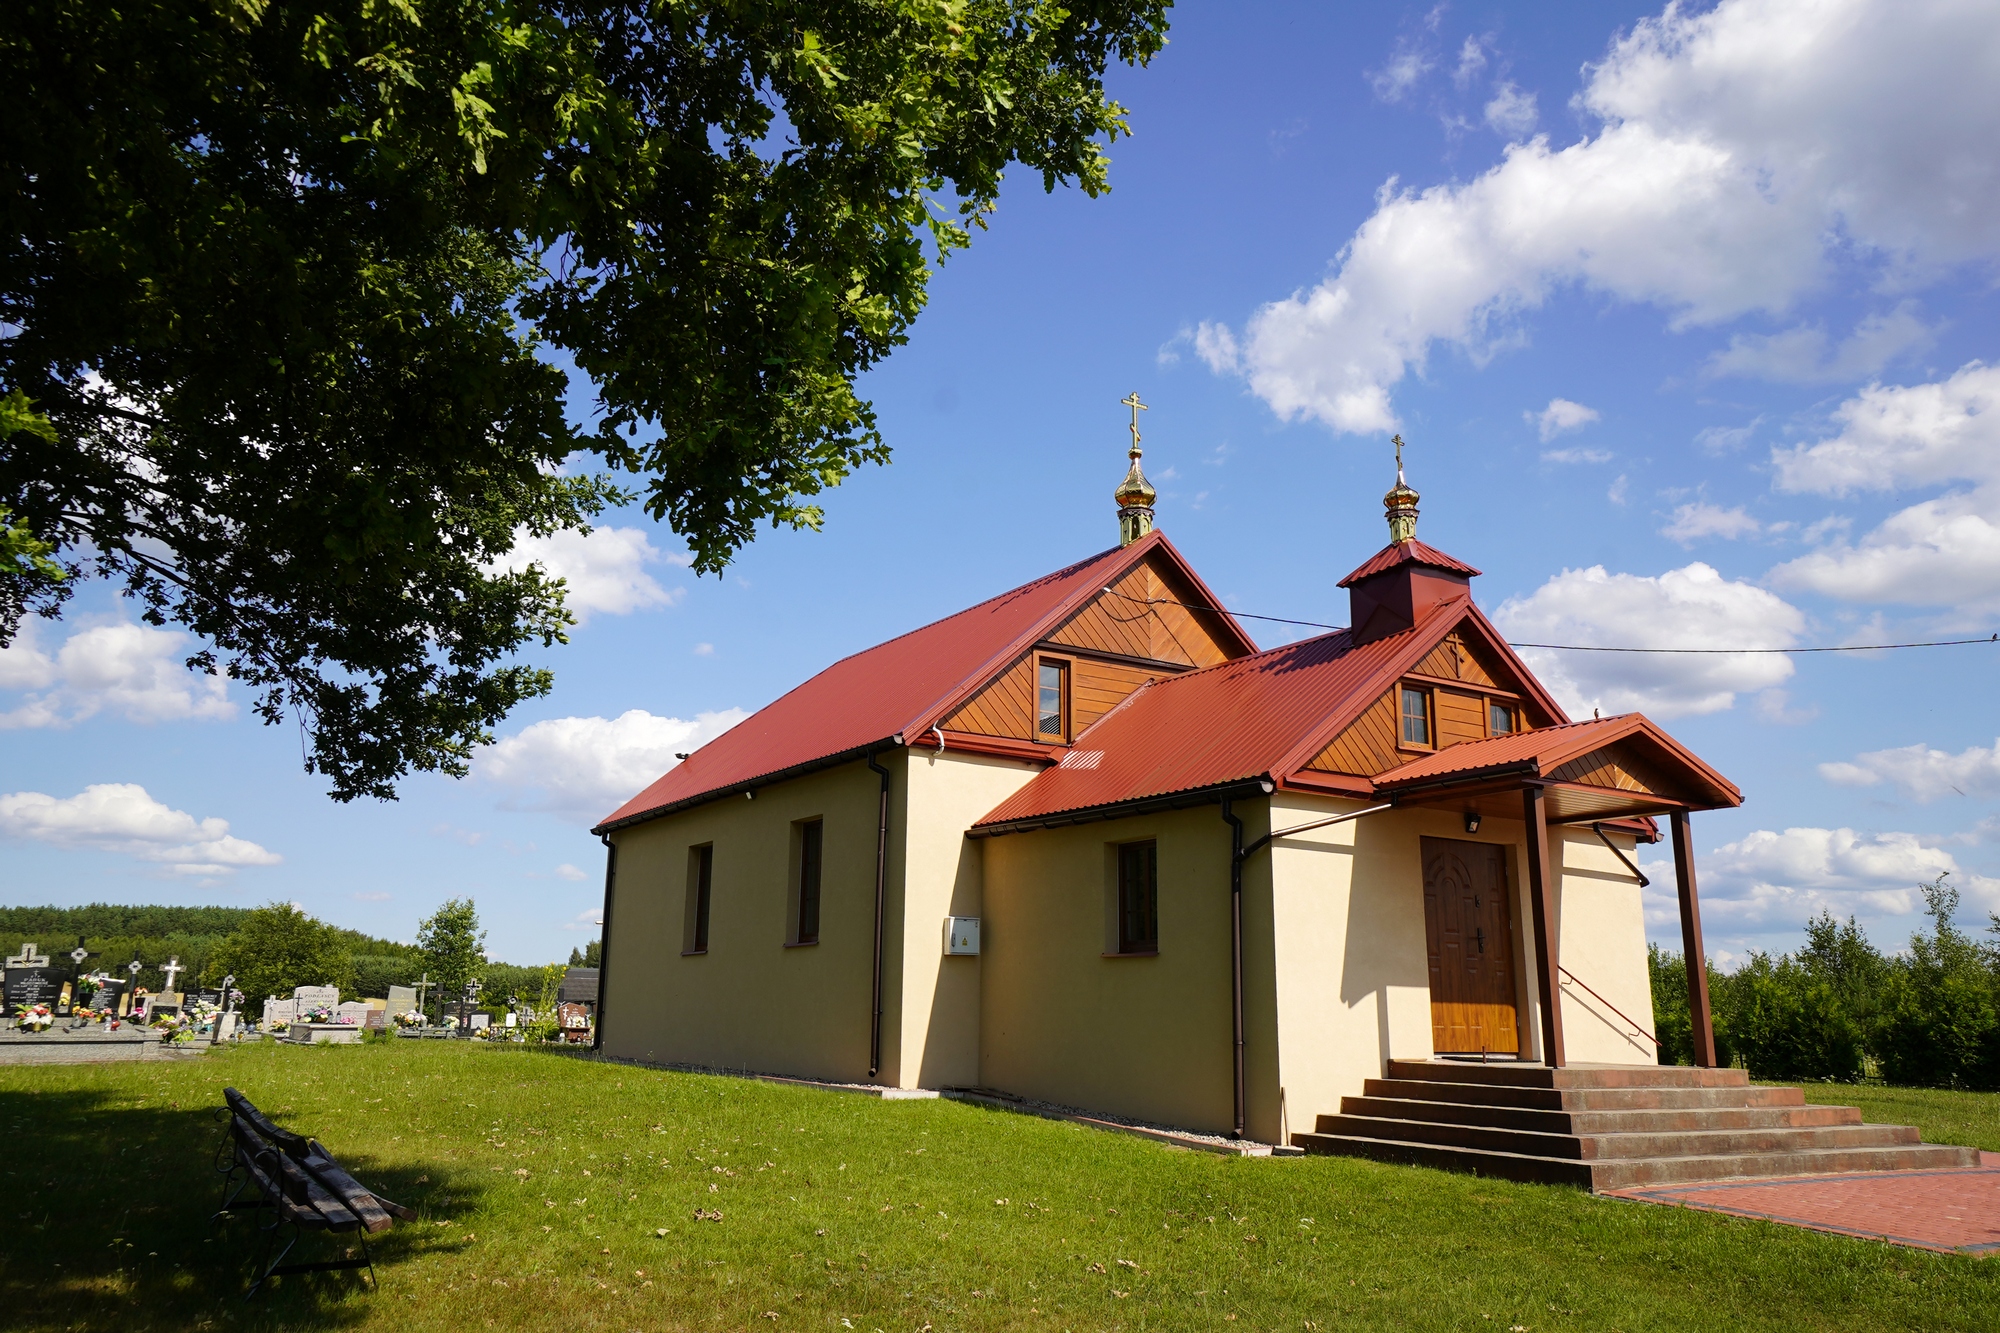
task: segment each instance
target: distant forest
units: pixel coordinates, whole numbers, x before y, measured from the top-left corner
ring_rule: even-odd
[[[85,960],[84,969],[120,973],[136,957],[143,965],[137,983],[153,990],[165,989],[164,963],[177,957],[186,970],[177,983],[188,988],[222,940],[239,928],[251,909],[213,906],[183,907],[94,904],[82,907],[0,907],[0,946],[11,957],[23,942],[35,942],[43,953],[64,964],[81,936],[83,947],[98,956]],[[344,929],[340,931],[361,966],[364,987],[400,971],[411,962],[421,963],[417,949],[411,946]]]
[[[97,956],[86,959],[83,970],[126,974],[125,967],[135,958],[142,962],[137,984],[156,991],[167,989],[162,965],[176,957],[186,970],[176,980],[183,989],[193,988],[219,944],[240,927],[252,908],[131,906],[94,904],[83,907],[0,907],[0,948],[10,957],[26,942],[33,942],[55,962],[65,967],[81,936],[85,948]],[[356,993],[364,997],[386,997],[390,985],[413,985],[424,972],[424,959],[417,947],[335,927],[354,957]],[[542,968],[490,962],[479,969],[486,1004],[496,1006],[511,996],[528,998],[540,993]],[[571,964],[598,965],[599,942],[591,941],[586,951],[572,951]]]

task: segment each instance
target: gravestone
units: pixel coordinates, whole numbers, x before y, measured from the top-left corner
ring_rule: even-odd
[[[360,1026],[364,1025],[368,1015],[372,1010],[372,1006],[364,1002],[349,1001],[341,1003],[335,1007],[335,1021]]]
[[[216,990],[202,990],[196,996],[197,1003],[214,1004],[219,1010],[223,1005],[223,997],[221,992]]]
[[[491,1024],[490,1015],[483,1012],[475,1012],[470,1017],[470,1028],[474,1031],[483,1031],[489,1029]]]
[[[383,1008],[376,1008],[370,1007],[363,1021],[364,1030],[384,1030],[387,1026],[387,1011]]]
[[[265,1002],[263,1023],[267,1029],[276,1022],[292,1023],[296,1020],[299,1006],[297,1000],[272,997]]]
[[[222,1013],[217,1018],[213,1040],[217,1043],[227,1042],[234,1037],[238,1016],[234,1010]]]
[[[294,989],[294,998],[301,1010],[322,1006],[331,1009],[340,1004],[339,991],[337,987],[329,986],[301,986]]]
[[[91,998],[90,1007],[94,1010],[115,1015],[125,1011],[129,1006],[128,983],[121,978],[109,977],[99,977],[97,988]]]
[[[386,1012],[391,1018],[416,1008],[417,994],[415,987],[397,986],[393,985],[388,988],[389,992],[386,1004]]]
[[[65,980],[53,966],[50,958],[40,953],[34,943],[23,943],[19,954],[5,959],[0,965],[0,1013],[15,1017],[24,1009],[47,1003],[53,1012],[61,994]]]

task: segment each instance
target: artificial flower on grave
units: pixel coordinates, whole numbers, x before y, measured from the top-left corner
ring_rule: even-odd
[[[416,1029],[425,1026],[426,1020],[422,1013],[414,1009],[401,1012],[395,1016],[395,1021],[399,1027],[407,1029]]]
[[[275,1035],[282,1035],[289,1031],[290,1021],[280,1018],[273,1020],[266,1025],[266,1030]]]
[[[332,1024],[335,1020],[334,1011],[329,1007],[321,1005],[309,1008],[300,1015],[299,1021],[310,1024],[323,1025]]]
[[[152,1025],[160,1030],[162,1043],[185,1046],[193,1043],[196,1035],[191,1016],[183,1013],[163,1016]]]
[[[73,1010],[73,1018],[83,1025],[88,1025],[102,1020],[106,1015],[105,1011],[94,1010],[86,1006],[80,1006]]]
[[[22,1012],[17,1020],[17,1027],[30,1032],[45,1032],[54,1023],[51,1007],[46,1004],[38,1004]]]
[[[213,1031],[216,1021],[222,1010],[221,1006],[215,1002],[204,1000],[197,1000],[192,1007],[192,1018],[196,1030],[206,1032]]]

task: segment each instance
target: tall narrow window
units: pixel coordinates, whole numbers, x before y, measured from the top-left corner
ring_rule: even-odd
[[[1037,681],[1037,739],[1060,742],[1066,739],[1067,723],[1068,679],[1067,663],[1043,661],[1038,664]]]
[[[1119,848],[1119,908],[1118,953],[1152,953],[1158,950],[1157,893],[1157,844],[1148,842],[1125,844]]]
[[[818,819],[801,824],[796,942],[802,944],[818,943],[819,933],[823,822]]]
[[[1433,743],[1430,713],[1430,693],[1425,690],[1401,687],[1401,739],[1404,744],[1427,747]]]
[[[1510,734],[1516,730],[1513,709],[1508,705],[1498,701],[1489,701],[1489,733],[1496,736]]]
[[[704,953],[708,950],[713,860],[713,845],[709,844],[692,849],[688,898],[688,923],[686,953]]]

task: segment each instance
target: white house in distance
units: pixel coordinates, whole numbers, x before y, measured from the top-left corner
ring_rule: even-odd
[[[1351,627],[1262,652],[1154,523],[1135,427],[1129,472],[1117,491],[1119,545],[831,666],[703,747],[611,814],[598,1041],[612,1058],[914,1088],[979,1089],[1240,1138],[1593,1185],[1912,1164],[1915,1132],[1860,1125],[1858,1112],[1819,1124],[1794,1090],[1746,1088],[1741,1071],[1657,1067],[1635,845],[1671,823],[1689,957],[1702,958],[1687,816],[1740,803],[1738,789],[1641,714],[1572,722],[1473,602],[1475,568],[1416,539],[1418,495],[1401,478],[1385,497],[1390,541],[1346,577]],[[1659,1117],[1656,1134],[1596,1133],[1584,1105]],[[1698,1063],[1713,1065],[1704,982],[1694,969]]]

